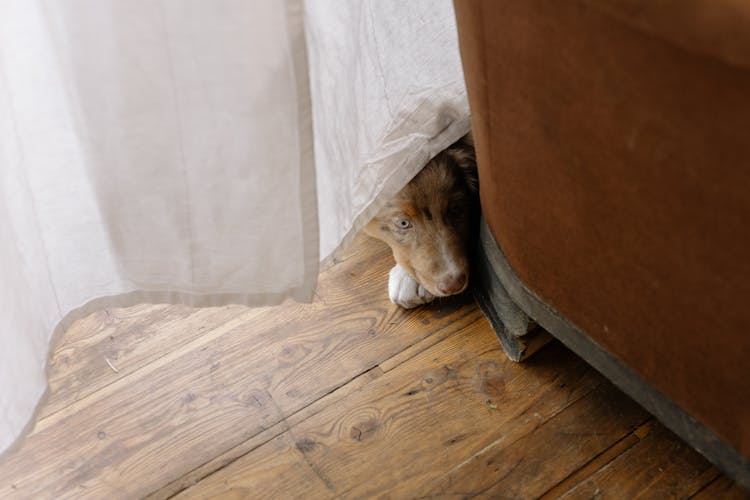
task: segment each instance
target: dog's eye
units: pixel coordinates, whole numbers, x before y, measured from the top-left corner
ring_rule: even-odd
[[[412,225],[410,221],[406,219],[400,219],[395,222],[396,227],[400,229],[407,229],[412,227]]]

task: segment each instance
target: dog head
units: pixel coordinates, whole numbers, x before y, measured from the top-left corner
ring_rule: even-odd
[[[396,261],[434,296],[447,296],[463,292],[468,285],[469,267],[469,254],[478,205],[477,189],[478,185],[475,156],[471,136],[467,135],[433,158],[407,186],[399,192],[367,226],[367,233],[388,243],[392,250]]]

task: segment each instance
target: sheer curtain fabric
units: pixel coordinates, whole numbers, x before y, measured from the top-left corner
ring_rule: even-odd
[[[0,0],[0,320],[0,451],[6,450],[23,434],[46,390],[46,361],[55,338],[76,319],[99,308],[147,302],[180,302],[198,306],[238,303],[250,306],[276,304],[287,298],[307,302],[312,296],[320,263],[345,242],[435,154],[469,130],[469,115],[458,53],[452,7],[449,1],[346,1],[212,0]]]

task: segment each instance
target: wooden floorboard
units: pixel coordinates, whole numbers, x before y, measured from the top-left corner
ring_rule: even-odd
[[[605,494],[612,498],[688,498],[717,477],[718,471],[701,456],[660,425],[655,425],[653,429],[638,443],[607,464],[589,478],[569,490],[560,498],[593,498]]]
[[[558,497],[743,498],[744,493],[567,349],[555,342],[521,365],[506,359],[490,327],[468,294],[411,311],[399,309],[387,301],[386,280],[392,260],[385,246],[360,236],[351,248],[337,257],[336,264],[322,275],[314,304],[251,309],[235,306],[197,310],[182,306],[146,305],[98,312],[76,323],[57,345],[50,368],[51,394],[32,433],[17,452],[0,461],[0,498],[303,498],[421,497],[554,498]]]
[[[470,497],[484,495],[492,497],[537,498],[609,447],[620,440],[648,418],[644,412],[623,395],[613,397],[611,385],[603,384],[530,432],[504,446],[493,446],[472,457],[469,463],[450,472],[432,491],[432,496]]]
[[[750,492],[743,489],[725,476],[720,476],[710,483],[691,498],[697,500],[746,500],[750,499]]]
[[[143,305],[124,309],[99,311],[80,321],[65,334],[51,359],[49,383],[50,387],[50,397],[40,416],[44,418],[101,389],[112,382],[149,364],[173,350],[178,342],[188,342],[200,336],[206,331],[217,327],[244,311],[244,307],[236,306],[195,309],[180,305]],[[176,343],[165,342],[163,333],[168,331]]]

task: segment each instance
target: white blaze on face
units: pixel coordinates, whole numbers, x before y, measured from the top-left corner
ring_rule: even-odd
[[[446,239],[440,237],[439,243],[441,260],[443,264],[443,275],[438,277],[438,282],[442,278],[452,276],[454,277],[459,275],[463,272],[455,258],[455,254],[451,250]]]
[[[441,228],[441,231],[437,232],[433,246],[433,264],[430,269],[429,275],[424,277],[429,279],[430,287],[435,294],[442,296],[452,295],[461,292],[466,288],[468,271],[465,267],[467,262],[464,256],[460,252],[464,251],[462,247],[456,248],[451,238],[446,238],[445,232],[450,231],[450,228]]]

